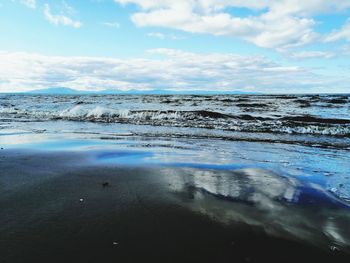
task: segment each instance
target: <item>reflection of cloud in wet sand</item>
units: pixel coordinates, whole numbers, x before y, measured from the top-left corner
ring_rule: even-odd
[[[6,131],[6,134],[2,133],[0,137],[0,143],[3,145],[18,145],[34,143],[44,141],[42,140],[46,138],[46,136],[42,134],[33,134],[27,131],[15,131],[10,130]]]
[[[226,224],[243,223],[262,228],[267,234],[307,242],[328,249],[340,249],[350,252],[350,232],[346,226],[350,220],[348,210],[344,208],[344,204],[334,198],[314,185],[306,186],[294,179],[282,177],[269,171],[258,169],[245,169],[232,171],[199,170],[190,169],[175,171],[175,176],[169,176],[171,190],[177,193],[186,200],[185,204],[191,209],[209,216]]]

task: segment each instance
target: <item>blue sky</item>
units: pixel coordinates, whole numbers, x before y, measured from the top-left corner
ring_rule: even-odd
[[[139,89],[209,90],[239,90],[277,93],[292,92],[350,92],[350,19],[350,1],[338,0],[278,0],[112,0],[0,0],[0,92],[21,91],[51,87],[66,87],[84,90],[116,89],[120,90]]]

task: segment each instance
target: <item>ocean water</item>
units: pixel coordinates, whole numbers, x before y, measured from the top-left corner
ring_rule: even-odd
[[[295,240],[300,240],[333,252],[350,253],[350,233],[347,227],[350,222],[350,95],[222,95],[214,96],[180,95],[162,96],[146,95],[19,95],[0,95],[0,146],[6,150],[27,149],[43,152],[83,152],[85,157],[80,159],[81,165],[92,164],[96,167],[123,166],[156,168],[164,189],[181,197],[181,205],[197,213],[202,213],[224,224],[239,222],[262,228],[270,235]],[[0,184],[4,192],[11,190],[11,175],[5,178]],[[37,179],[23,176],[23,182]]]
[[[0,115],[2,122],[11,121],[36,121],[59,120],[80,121],[106,123],[120,123],[157,126],[197,128],[233,132],[245,132],[281,134],[296,134],[326,135],[338,137],[350,137],[349,100],[349,95],[273,95],[207,96],[123,96],[114,95],[52,96],[0,95]]]

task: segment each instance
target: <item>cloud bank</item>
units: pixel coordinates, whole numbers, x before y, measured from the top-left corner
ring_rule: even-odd
[[[144,58],[134,59],[125,59],[94,57],[68,57],[46,56],[38,54],[9,52],[0,52],[0,92],[8,92],[25,91],[42,88],[55,87],[66,87],[81,90],[97,90],[110,89],[123,90],[138,89],[142,90],[153,89],[194,90],[211,90],[226,91],[235,90],[282,93],[287,92],[337,92],[345,90],[344,83],[350,83],[348,80],[319,75],[305,68],[290,66],[283,66],[261,56],[245,56],[233,54],[221,54],[217,53],[207,54],[190,53],[171,49],[154,49],[148,51]]]

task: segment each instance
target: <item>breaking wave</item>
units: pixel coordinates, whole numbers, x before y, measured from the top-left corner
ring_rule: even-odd
[[[40,121],[53,120],[82,121],[108,123],[122,123],[144,125],[201,128],[248,132],[278,133],[299,134],[307,134],[350,137],[350,120],[346,119],[338,119],[322,118],[309,115],[293,116],[267,117],[257,116],[253,114],[228,114],[215,111],[203,110],[190,110],[186,111],[176,110],[143,110],[115,109],[99,106],[89,108],[82,105],[79,105],[59,111],[22,110],[11,107],[0,108],[0,115],[1,119],[8,118],[22,119],[26,118],[33,119]]]

